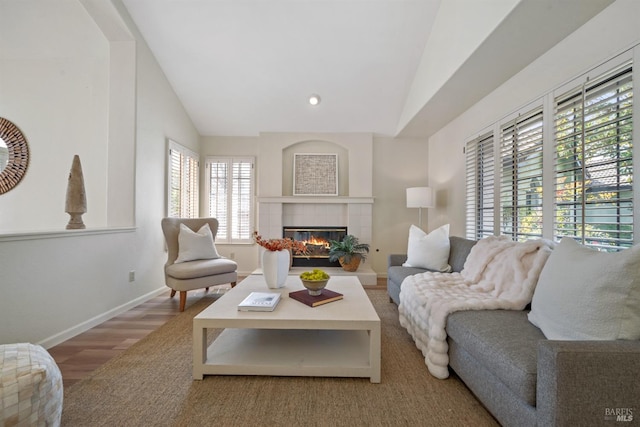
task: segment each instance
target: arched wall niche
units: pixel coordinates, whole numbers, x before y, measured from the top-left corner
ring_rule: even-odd
[[[299,153],[329,153],[338,155],[338,196],[349,196],[349,150],[345,147],[339,144],[329,141],[323,140],[305,140],[290,145],[282,149],[282,196],[293,196],[293,162],[294,154]]]

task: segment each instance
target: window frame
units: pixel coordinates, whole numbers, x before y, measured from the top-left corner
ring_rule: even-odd
[[[543,234],[544,200],[543,182],[544,176],[545,128],[546,115],[541,101],[537,101],[506,118],[499,123],[500,146],[497,160],[500,166],[499,211],[500,233],[508,236],[517,241],[522,241],[532,238],[541,238]],[[526,180],[538,182],[535,188],[531,187],[523,192],[522,185]],[[526,163],[532,159],[536,164]],[[524,210],[528,215],[522,215]]]
[[[171,139],[167,139],[166,185],[166,217],[195,218],[199,217],[200,169],[199,155],[193,151]],[[180,184],[179,195],[180,203],[178,215],[174,215],[174,211],[172,203],[173,198],[172,194],[173,186],[173,152],[179,153],[181,158]]]
[[[495,220],[496,205],[495,198],[496,194],[495,181],[496,168],[495,155],[496,145],[495,140],[495,134],[493,130],[485,130],[477,137],[467,141],[464,148],[466,167],[466,232],[467,238],[477,240],[494,234],[496,229]],[[477,184],[486,180],[489,184],[489,189]],[[490,206],[486,205],[490,202]]]
[[[216,243],[237,244],[253,244],[253,237],[252,233],[255,228],[255,194],[256,164],[255,157],[251,156],[206,156],[205,161],[205,197],[207,205],[206,206],[207,216],[218,217],[217,213],[211,209],[212,204],[211,195],[211,163],[223,163],[227,165],[226,172],[226,183],[225,187],[226,201],[226,205],[224,209],[226,212],[226,218],[218,218],[220,223],[219,229],[216,238]],[[243,194],[249,197],[248,202],[245,202],[248,210],[243,216],[246,216],[248,221],[242,230],[236,230],[242,234],[236,238],[234,230],[237,221],[233,222],[234,214],[233,216],[234,203],[241,203],[234,200],[234,194],[233,189],[234,185],[233,164],[250,163],[249,190]]]
[[[542,193],[539,199],[542,203],[542,238],[557,240],[561,237],[555,234],[556,227],[555,208],[556,190],[555,153],[556,149],[555,124],[556,117],[555,110],[557,97],[574,89],[585,81],[596,81],[621,68],[625,63],[632,68],[631,83],[634,79],[636,58],[640,58],[640,44],[602,62],[597,66],[543,94],[536,100],[485,127],[483,131],[465,140],[465,171],[466,177],[465,190],[468,196],[465,200],[467,237],[476,239],[483,237],[478,235],[470,214],[474,212],[474,198],[468,195],[475,191],[469,182],[469,167],[476,167],[468,161],[467,145],[476,137],[492,130],[496,141],[502,143],[502,128],[506,122],[517,117],[520,112],[541,107],[543,115],[542,128],[543,147],[542,160]],[[640,233],[635,232],[635,218],[640,218],[640,203],[635,202],[640,199],[640,186],[633,185],[640,177],[640,168],[631,166],[632,172],[625,172],[625,178],[626,192],[620,199],[625,199],[624,211],[619,210],[614,223],[631,224],[631,237],[625,242],[633,244],[640,241]],[[630,148],[631,163],[634,159],[640,159],[640,144],[633,144],[634,141],[640,141],[640,126],[633,127],[633,117],[640,117],[640,104],[632,101],[633,93],[631,99],[632,104],[630,108],[632,112],[629,121],[631,125],[625,124],[625,135],[630,135]],[[503,230],[502,226],[503,218],[501,194],[497,193],[495,199],[495,209],[499,209],[495,219],[495,235]],[[496,171],[494,186],[502,186],[502,152],[496,147],[495,165]],[[608,168],[617,172],[605,175],[611,179],[625,171],[614,167]],[[627,247],[600,247],[596,249],[617,250]],[[604,238],[612,237],[602,232]],[[612,231],[607,228],[606,232]],[[606,153],[602,156],[607,157]]]
[[[620,150],[620,123],[624,118],[606,122],[608,126],[615,123],[617,145],[615,161],[600,160],[594,164],[593,160],[600,156],[595,155],[598,149],[588,145],[609,139],[602,124],[591,118],[593,106],[597,106],[596,115],[606,109],[607,101],[600,96],[594,97],[593,93],[601,95],[612,92],[607,87],[612,82],[616,82],[623,76],[627,76],[633,94],[634,66],[632,57],[624,55],[614,64],[604,64],[591,72],[570,82],[554,92],[554,134],[563,134],[561,142],[554,136],[554,176],[553,233],[554,240],[559,240],[563,237],[571,237],[583,244],[602,250],[620,250],[632,246],[635,240],[636,186],[633,185],[637,169],[634,165],[634,158],[638,158],[633,144],[637,131],[633,125],[633,119],[638,111],[631,94],[630,118],[631,130],[628,135],[631,147],[625,150]],[[627,198],[620,197],[625,190],[619,185],[617,190],[607,191],[592,191],[597,187],[596,182],[605,178],[595,176],[607,167],[611,170],[613,162],[617,164],[618,171],[614,178],[619,182],[621,175],[620,167],[632,169],[627,178]],[[578,145],[573,149],[576,153],[576,165],[573,169],[561,166],[558,160],[558,152],[561,148],[561,143],[569,140],[575,141]],[[576,190],[574,203],[560,200],[560,181],[568,176],[572,169]],[[573,115],[578,117],[565,123],[577,125],[576,132],[563,131],[560,121],[559,107],[563,112],[570,111],[569,104],[577,106]],[[574,206],[573,220],[567,228],[567,221],[561,222],[559,219],[570,206]],[[610,205],[616,212],[616,222],[607,221],[611,216],[606,214],[606,205]],[[618,237],[612,237],[610,233],[617,233],[606,228],[612,224],[618,225]],[[621,154],[630,156],[626,165],[620,158]],[[615,193],[609,200],[617,203],[606,202],[606,198]],[[631,231],[624,231],[625,225]],[[616,100],[615,107],[621,103]],[[597,237],[600,232],[603,236]]]

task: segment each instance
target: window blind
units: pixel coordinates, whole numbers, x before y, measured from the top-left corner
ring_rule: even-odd
[[[209,216],[217,219],[219,223],[219,227],[216,238],[217,240],[225,241],[229,239],[228,228],[228,206],[227,202],[229,197],[228,190],[228,184],[229,166],[227,161],[221,160],[208,161],[207,166],[209,169]]]
[[[182,179],[182,155],[178,150],[170,149],[169,154],[170,159],[169,164],[169,172],[170,176],[169,185],[169,191],[168,217],[181,217],[181,201]]]
[[[495,172],[494,139],[493,133],[488,133],[467,143],[465,148],[466,156],[466,234],[468,238],[476,240],[494,234],[494,176]]]
[[[199,163],[196,154],[191,152],[185,148],[176,143],[171,140],[169,150],[168,173],[169,177],[168,181],[168,200],[167,215],[170,217],[194,218],[199,216]]]
[[[237,240],[245,240],[251,238],[251,217],[252,195],[252,170],[253,166],[252,162],[243,160],[234,161],[232,166],[233,186],[232,191],[233,193],[231,214],[233,219],[232,224],[232,239]]]
[[[555,148],[554,179],[555,192],[554,201],[554,238],[558,240],[568,235],[586,245],[606,250],[617,250],[631,246],[633,242],[633,206],[632,177],[633,173],[632,142],[633,121],[632,116],[633,94],[632,65],[628,63],[623,66],[579,86],[555,99]]]
[[[501,126],[501,146],[500,151],[501,173],[500,196],[500,215],[501,233],[510,236],[513,240],[524,241],[530,238],[542,237],[542,207],[543,141],[543,112],[541,107],[509,121]]]
[[[206,160],[209,173],[209,214],[219,220],[219,227],[217,240],[233,243],[250,242],[252,238],[253,222],[253,211],[254,163],[253,159],[225,158],[211,157]]]

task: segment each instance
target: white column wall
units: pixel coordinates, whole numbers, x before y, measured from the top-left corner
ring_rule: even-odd
[[[30,228],[41,223],[27,222],[28,230],[13,230],[0,236],[0,343],[33,342],[49,347],[89,328],[165,290],[163,268],[166,257],[160,223],[165,211],[166,139],[170,137],[195,151],[199,151],[199,136],[187,114],[119,0],[108,3],[96,0],[95,6],[107,8],[111,17],[123,21],[131,32],[131,42],[135,44],[134,73],[110,73],[109,61],[97,60],[91,80],[105,81],[101,97],[80,98],[71,96],[74,90],[81,92],[88,79],[74,79],[77,86],[68,95],[35,97],[36,92],[19,91],[24,97],[35,96],[28,102],[7,105],[0,101],[0,117],[14,117],[13,108],[19,116],[18,125],[42,126],[51,122],[48,111],[80,120],[85,110],[103,112],[97,118],[74,128],[61,121],[56,132],[44,132],[36,138],[28,132],[34,159],[26,176],[39,186],[39,191],[26,193],[22,183],[13,191],[0,196],[0,216],[5,217],[5,202],[15,203],[22,209],[42,195],[56,200],[55,232],[47,233]],[[26,29],[32,32],[21,46],[16,39],[10,48],[25,56],[50,36],[60,43],[59,49],[75,51],[79,42],[89,43],[86,55],[90,58],[108,51],[111,41],[91,17],[91,1],[47,0],[30,7],[31,0],[3,0],[0,4],[0,17],[3,27],[6,17],[16,21],[14,26],[29,25],[38,18],[46,22]],[[45,155],[50,148],[70,155],[80,150],[87,188],[89,208],[86,218],[87,230],[78,232],[65,231],[64,194],[72,155],[58,166],[54,164],[55,157]],[[114,78],[124,92],[119,99],[134,103],[124,121],[110,122],[107,78]],[[50,76],[40,70],[33,76],[34,82],[43,85],[56,79],[58,73],[78,63],[72,58],[59,58],[57,68],[49,68]],[[54,20],[60,18],[61,31],[69,31],[73,37],[58,39],[56,34],[50,34],[48,21]],[[121,187],[123,195],[107,207],[108,182]],[[115,159],[121,166],[110,170],[107,164],[111,157],[119,155],[110,148],[123,147],[126,158]],[[107,227],[106,212],[112,208],[116,223],[128,223],[125,227]],[[47,209],[38,210],[38,218],[45,222],[55,215]],[[5,14],[7,6],[20,8],[26,6],[21,14]],[[53,178],[51,172],[59,167],[63,173],[63,183]],[[129,135],[110,145],[106,133],[113,135]],[[48,60],[40,54],[24,59],[24,63]],[[135,282],[129,282],[129,271],[135,271]],[[2,82],[2,100],[9,85]],[[126,119],[131,119],[135,127],[133,134]],[[97,52],[91,41],[100,39]],[[102,210],[101,219],[97,220],[95,210]],[[103,200],[101,209],[93,200]],[[117,28],[123,22],[116,22],[111,28]],[[10,229],[17,224],[9,221]]]

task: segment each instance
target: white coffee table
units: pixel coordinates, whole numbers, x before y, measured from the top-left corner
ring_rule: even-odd
[[[284,288],[268,289],[261,275],[252,274],[195,317],[193,323],[193,378],[200,380],[206,375],[328,376],[333,377],[368,377],[372,383],[380,383],[381,328],[379,318],[366,293],[356,277],[332,277],[326,288],[342,293],[345,299],[312,308],[288,297],[289,292],[304,289],[299,278],[295,276],[288,277]],[[280,292],[283,298],[273,312],[239,312],[236,307],[251,291]],[[224,329],[211,345],[207,349],[207,329]]]

